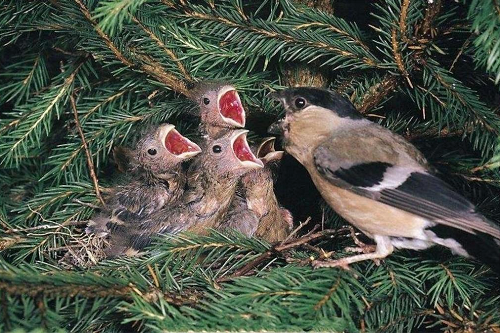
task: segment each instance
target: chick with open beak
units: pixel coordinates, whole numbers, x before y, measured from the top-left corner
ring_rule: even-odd
[[[190,98],[198,104],[200,111],[200,132],[205,135],[211,138],[216,138],[229,129],[244,128],[246,120],[246,114],[237,91],[234,86],[220,82],[201,82],[191,91]]]
[[[174,234],[185,231],[201,234],[205,234],[209,228],[217,228],[224,219],[235,193],[236,186],[242,176],[253,170],[263,168],[263,163],[252,152],[246,140],[247,130],[231,130],[217,138],[207,140],[202,147],[203,153],[196,158],[189,172],[188,187],[177,206],[173,207],[167,207],[153,214],[146,220],[127,229],[117,229],[115,233],[111,233],[110,246],[107,252],[108,256],[127,255],[132,255],[136,254],[151,242],[152,237],[159,234]]]
[[[179,133],[172,124],[163,124],[156,128],[147,131],[139,140],[133,149],[118,147],[114,150],[115,156],[125,174],[124,179],[126,183],[112,188],[106,199],[107,207],[89,222],[86,232],[99,234],[104,237],[117,225],[128,223],[136,223],[165,206],[170,205],[178,201],[183,192],[186,181],[186,176],[181,164],[199,154],[201,150],[199,146]]]
[[[289,234],[293,226],[293,219],[291,213],[287,210],[280,206],[274,192],[273,168],[277,166],[283,155],[283,151],[276,151],[274,147],[275,141],[274,136],[263,140],[257,149],[256,155],[264,164],[263,168],[250,172],[244,175],[241,180],[241,190],[239,194],[232,204],[231,210],[227,217],[226,221],[222,227],[227,228],[235,229],[247,236],[256,236],[272,243],[284,240]]]

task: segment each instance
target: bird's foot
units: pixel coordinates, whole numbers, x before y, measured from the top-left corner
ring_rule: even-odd
[[[374,253],[376,250],[376,245],[365,245],[362,247],[347,247],[343,249],[347,252],[354,253],[365,253],[363,254]],[[379,266],[381,262],[379,259],[373,258],[372,259],[377,266]]]
[[[316,260],[312,261],[312,264],[313,268],[318,268],[327,267],[331,268],[332,267],[338,267],[345,270],[350,270],[349,264],[346,260],[342,259],[338,259],[336,260]]]
[[[347,247],[344,249],[346,252],[355,253],[371,253],[376,251],[376,245],[371,245],[363,244],[363,246],[355,247]]]
[[[349,226],[351,237],[356,245],[358,246],[356,247],[347,247],[344,249],[346,252],[355,253],[362,253],[367,254],[376,252],[377,246],[375,245],[370,245],[363,242],[358,238],[355,231],[353,227]],[[380,266],[380,260],[376,259],[372,259],[378,267],[379,264]]]
[[[358,238],[354,229],[352,226],[349,226],[350,233],[351,237],[356,245],[361,248],[363,248],[367,246],[367,245]]]

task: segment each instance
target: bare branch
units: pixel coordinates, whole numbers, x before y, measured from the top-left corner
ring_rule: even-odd
[[[101,195],[98,183],[98,179],[96,175],[93,161],[92,156],[87,143],[78,117],[78,113],[73,95],[70,95],[70,101],[75,121],[75,125],[78,131],[81,138],[83,147],[87,158],[87,164],[89,168],[90,177],[91,177],[97,197],[103,206],[105,207],[106,205]]]

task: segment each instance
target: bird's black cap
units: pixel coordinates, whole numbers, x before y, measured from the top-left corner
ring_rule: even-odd
[[[290,88],[268,95],[272,98],[281,100],[285,102],[285,106],[289,108],[292,112],[301,110],[295,108],[295,101],[300,98],[304,99],[308,105],[313,105],[325,108],[333,111],[340,117],[344,118],[359,119],[363,118],[359,112],[350,101],[336,92],[320,88],[308,87],[296,87],[294,88]]]

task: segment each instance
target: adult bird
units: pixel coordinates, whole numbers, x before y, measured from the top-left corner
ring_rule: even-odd
[[[351,103],[335,92],[317,88],[300,87],[283,90],[275,94],[286,110],[286,117],[271,126],[270,131],[274,134],[279,131],[283,136],[285,150],[298,160],[308,171],[314,183],[327,203],[341,216],[375,241],[377,249],[371,253],[364,253],[336,260],[326,261],[316,261],[312,264],[317,267],[348,267],[349,264],[369,259],[375,260],[384,258],[393,252],[394,248],[422,250],[436,244],[448,247],[453,253],[482,260],[496,270],[500,270],[500,227],[477,212],[475,206],[432,173],[426,160],[419,150],[403,138],[387,129],[362,117]]]

